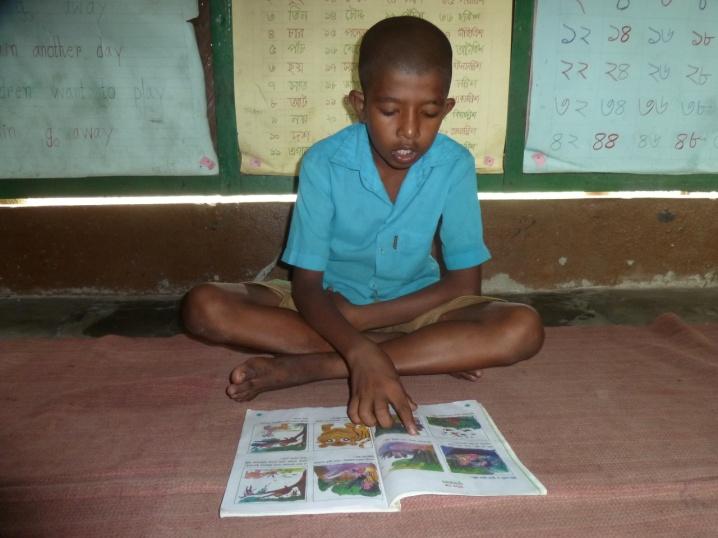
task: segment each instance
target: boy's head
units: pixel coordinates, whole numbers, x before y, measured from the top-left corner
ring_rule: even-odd
[[[439,74],[445,86],[445,96],[448,95],[452,74],[452,50],[449,40],[443,32],[433,24],[421,18],[409,16],[399,16],[385,19],[372,26],[364,35],[360,45],[358,65],[360,83],[363,91],[366,93],[377,76],[385,70],[395,70],[407,73],[422,74],[433,71]]]
[[[452,53],[448,39],[436,26],[420,18],[404,16],[382,20],[367,31],[360,46],[359,61],[359,73],[362,91],[352,90],[349,95],[349,101],[361,122],[366,124],[374,161],[383,181],[402,181],[408,169],[431,147],[445,116],[454,108],[455,101],[447,97],[451,81]]]

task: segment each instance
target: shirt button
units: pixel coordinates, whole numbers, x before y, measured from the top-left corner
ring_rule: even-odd
[[[385,249],[384,248],[380,248],[380,253],[383,254],[385,253]]]

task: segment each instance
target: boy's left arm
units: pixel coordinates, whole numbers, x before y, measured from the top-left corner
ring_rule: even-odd
[[[395,299],[359,306],[350,304],[346,299],[336,292],[331,292],[337,306],[346,319],[357,329],[363,331],[408,322],[421,314],[457,297],[467,295],[481,295],[481,280],[482,274],[481,265],[464,269],[447,271],[439,281],[416,292]]]

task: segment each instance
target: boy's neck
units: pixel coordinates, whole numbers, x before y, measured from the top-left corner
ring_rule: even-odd
[[[386,166],[385,164],[377,161],[381,158],[374,155],[374,160],[378,175],[391,202],[395,202],[404,180],[409,172],[410,168],[401,169],[397,169]]]

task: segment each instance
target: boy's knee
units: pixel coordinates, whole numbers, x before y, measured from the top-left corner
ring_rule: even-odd
[[[216,317],[221,295],[221,290],[211,283],[206,283],[196,286],[186,293],[182,301],[182,305],[181,312],[183,324],[186,330],[195,335],[202,335],[213,325],[213,321]]]
[[[506,329],[507,329],[506,335],[508,340],[508,346],[511,352],[507,356],[507,364],[512,364],[529,358],[535,355],[541,348],[543,344],[545,336],[543,324],[539,314],[531,307],[527,305],[515,305],[508,317]]]

